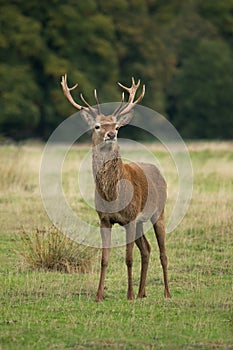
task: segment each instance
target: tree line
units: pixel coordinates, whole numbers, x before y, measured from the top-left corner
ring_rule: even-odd
[[[94,105],[93,89],[97,88],[100,102],[120,101],[120,92],[117,81],[129,86],[132,76],[139,78],[146,84],[147,90],[142,104],[166,116],[178,130],[184,138],[228,139],[232,138],[233,122],[233,64],[232,55],[233,13],[233,0],[214,1],[210,0],[82,0],[52,0],[46,1],[0,0],[0,96],[1,100],[0,123],[0,137],[10,137],[17,140],[30,137],[47,138],[57,125],[74,112],[63,95],[60,85],[60,76],[67,72],[70,85],[79,82],[79,91],[85,92],[85,98]]]

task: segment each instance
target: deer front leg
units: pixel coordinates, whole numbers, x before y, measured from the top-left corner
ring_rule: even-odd
[[[136,233],[134,225],[129,225],[126,229],[126,242],[127,240],[126,249],[126,261],[128,277],[128,283],[127,300],[133,300],[134,298],[133,284],[132,277],[133,256],[133,250],[135,237],[135,233]]]
[[[96,302],[100,302],[104,300],[104,284],[106,273],[107,268],[109,259],[111,242],[111,227],[101,227],[102,247],[102,249],[101,270],[99,284],[96,297],[95,300]]]
[[[128,287],[127,296],[127,300],[132,300],[134,299],[134,295],[132,278],[132,274],[133,258],[133,250],[134,242],[130,243],[129,242],[126,246],[126,261],[128,277]]]

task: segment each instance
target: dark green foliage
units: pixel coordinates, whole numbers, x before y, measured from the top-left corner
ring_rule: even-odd
[[[233,106],[233,101],[232,97],[233,89],[232,79],[233,75],[233,69],[231,53],[226,44],[220,41],[215,41],[201,40],[193,45],[190,49],[190,55],[183,59],[182,65],[176,72],[173,79],[173,97],[176,109],[174,112],[172,121],[177,128],[183,132],[184,136],[191,138],[194,134],[201,138],[232,138],[233,122],[232,114]]]
[[[0,15],[0,95],[1,103],[0,126],[0,135],[18,139],[35,136],[46,138],[62,120],[75,111],[64,98],[60,86],[60,76],[67,72],[69,76],[69,84],[79,81],[80,89],[91,104],[94,103],[93,89],[98,88],[100,102],[120,101],[120,91],[115,82],[120,81],[124,84],[129,84],[131,76],[140,77],[146,85],[147,89],[143,104],[154,109],[168,117],[185,137],[196,138],[230,138],[230,128],[232,128],[232,62],[233,0],[218,1],[152,0],[99,0],[73,1],[52,0],[48,2],[38,1],[2,0]]]

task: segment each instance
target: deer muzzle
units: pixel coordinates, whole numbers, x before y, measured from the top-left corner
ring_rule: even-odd
[[[108,141],[112,142],[116,140],[116,134],[113,132],[107,132],[104,139],[105,142],[110,142]]]

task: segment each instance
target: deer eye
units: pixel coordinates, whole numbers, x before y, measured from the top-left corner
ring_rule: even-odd
[[[100,129],[100,125],[96,124],[98,125],[95,125],[95,129],[97,130]]]
[[[116,125],[115,130],[119,130],[119,126],[117,126]]]

